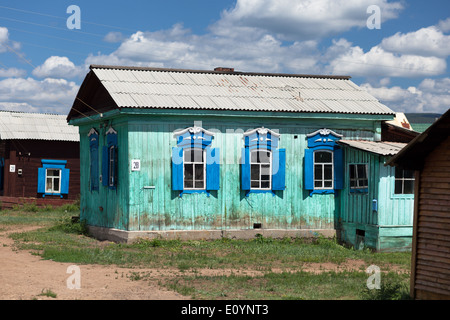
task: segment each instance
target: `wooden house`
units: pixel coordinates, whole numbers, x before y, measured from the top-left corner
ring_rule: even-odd
[[[76,200],[79,196],[79,139],[78,128],[67,124],[66,117],[63,115],[0,111],[0,201],[3,207],[10,207],[14,204],[32,202],[41,205],[51,204],[58,205],[65,203],[65,200]]]
[[[387,163],[387,164],[415,171],[415,190],[414,219],[411,273],[411,296],[418,299],[450,299],[450,109],[420,135],[411,142]]]
[[[81,219],[85,220],[94,236],[128,242],[137,237],[213,238],[226,237],[251,238],[257,233],[272,237],[295,236],[335,235],[345,210],[350,210],[343,197],[357,197],[356,193],[349,192],[350,170],[341,141],[357,140],[380,141],[383,121],[394,120],[395,113],[351,81],[350,77],[237,72],[223,68],[212,71],[106,66],[92,65],[81,87],[68,116],[69,123],[79,127],[81,167]],[[368,172],[370,181],[373,174],[393,174],[380,165],[381,157],[365,157],[377,171]],[[373,198],[378,191],[366,195],[368,206],[352,208],[372,212]],[[379,198],[378,207],[384,206]],[[358,228],[346,232],[356,233]]]

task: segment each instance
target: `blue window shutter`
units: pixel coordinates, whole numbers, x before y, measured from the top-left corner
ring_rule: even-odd
[[[286,160],[285,149],[276,149],[272,151],[272,158],[273,156],[272,163],[272,190],[285,190],[285,172]]]
[[[242,190],[250,190],[250,155],[249,148],[244,148],[242,149],[241,170],[241,186]]]
[[[69,192],[69,183],[70,169],[69,169],[63,168],[65,169],[61,169],[61,194],[68,194]]]
[[[108,175],[109,169],[108,171],[109,159],[108,154],[109,154],[107,146],[103,146],[102,149],[102,185],[104,186],[108,186],[109,177]]]
[[[37,193],[45,193],[45,183],[46,169],[44,168],[38,168],[38,188]]]
[[[343,150],[341,149],[335,149],[334,152],[334,189],[338,190],[343,189],[344,180],[343,175],[344,177],[343,154]]]
[[[220,186],[220,155],[219,148],[211,148],[207,147],[206,150],[206,190],[219,190]]]
[[[306,149],[305,151],[304,164],[304,189],[309,190],[314,190],[313,171],[313,159],[314,151],[311,149]]]
[[[173,147],[172,150],[172,190],[183,190],[183,185],[184,180],[183,173],[183,148],[177,147]]]

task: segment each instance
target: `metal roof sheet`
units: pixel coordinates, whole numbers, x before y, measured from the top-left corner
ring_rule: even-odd
[[[91,68],[119,107],[216,109],[225,110],[256,110],[290,112],[322,112],[393,115],[395,113],[346,77],[285,75],[230,73],[219,73],[203,71],[122,67],[91,66]]]
[[[392,142],[382,141],[377,141],[355,140],[339,140],[338,143],[342,145],[346,145],[350,147],[369,152],[381,155],[387,156],[391,156],[397,154],[401,149],[407,145],[407,143]]]
[[[0,139],[5,140],[19,139],[42,140],[65,141],[79,141],[79,136],[78,127],[68,124],[65,115],[30,113],[6,111],[0,111]]]

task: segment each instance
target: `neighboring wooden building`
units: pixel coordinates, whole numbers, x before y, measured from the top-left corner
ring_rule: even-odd
[[[406,147],[390,160],[387,164],[416,171],[413,243],[411,277],[411,296],[418,299],[450,299],[450,109],[419,136],[409,143]]]
[[[68,125],[65,116],[60,115],[4,111],[0,111],[0,201],[4,207],[23,202],[34,202],[40,204],[60,204],[65,201],[46,201],[64,199],[73,200],[79,198],[79,136],[77,127]]]
[[[351,178],[348,163],[339,140],[381,141],[383,121],[394,120],[395,113],[350,81],[350,77],[252,73],[245,73],[222,69],[213,71],[103,66],[91,66],[68,116],[69,123],[80,127],[81,175],[81,217],[97,237],[127,241],[135,237],[194,237],[198,238],[239,237],[253,237],[257,232],[266,236],[303,236],[323,234],[332,237],[340,227],[340,218],[348,213],[343,198],[359,196],[347,191]],[[360,214],[372,213],[372,193],[366,193],[368,206],[361,207]],[[382,157],[367,157],[371,167],[381,168]],[[380,178],[371,176],[381,170],[369,171],[368,180]],[[393,171],[385,170],[391,180]],[[379,199],[378,206],[385,206]]]

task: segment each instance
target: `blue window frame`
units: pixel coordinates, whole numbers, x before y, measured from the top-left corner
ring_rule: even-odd
[[[213,133],[202,128],[194,126],[175,132],[174,135],[177,140],[177,147],[172,147],[172,190],[180,191],[180,195],[187,193],[207,193],[209,196],[209,190],[220,190],[220,152],[219,148],[211,148]]]
[[[329,129],[321,129],[307,135],[307,139],[308,149],[305,150],[304,167],[304,188],[311,191],[310,195],[315,194],[335,193],[335,191],[343,188],[343,152],[336,142],[343,137]]]
[[[102,157],[102,185],[111,189],[116,189],[118,181],[118,142],[117,133],[111,126],[106,133],[106,146],[103,146]]]
[[[41,159],[42,167],[38,169],[38,188],[37,193],[42,195],[42,197],[49,196],[60,196],[61,198],[69,193],[69,187],[70,169],[66,168],[67,160],[61,160]]]
[[[98,163],[99,158],[98,154],[99,140],[99,136],[97,131],[93,128],[89,131],[88,135],[90,146],[90,187],[91,191],[98,191],[99,187],[99,161]]]
[[[247,131],[244,135],[244,148],[242,149],[241,168],[241,188],[249,193],[256,193],[271,192],[279,190],[285,190],[285,169],[286,163],[285,149],[279,149],[280,134],[264,127]]]

